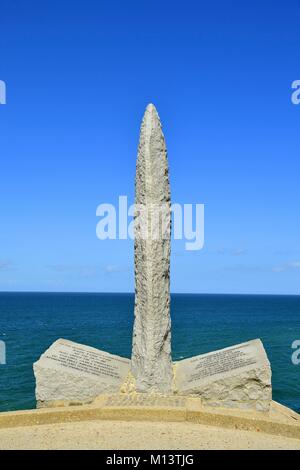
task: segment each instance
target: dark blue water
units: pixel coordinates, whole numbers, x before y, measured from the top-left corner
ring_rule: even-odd
[[[132,294],[112,294],[0,293],[0,340],[5,341],[7,350],[7,365],[0,365],[0,411],[35,407],[34,390],[34,379],[32,365],[52,342],[61,337],[95,347],[116,354],[130,357],[134,299]],[[172,344],[174,360],[208,352],[256,338],[262,339],[273,369],[273,398],[278,401],[300,412],[300,366],[293,365],[291,359],[293,341],[300,338],[300,296],[195,295],[175,294],[172,298]]]

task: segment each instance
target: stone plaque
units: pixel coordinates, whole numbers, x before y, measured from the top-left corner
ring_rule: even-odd
[[[90,347],[62,339],[55,342],[41,357],[34,365],[34,371],[36,378],[36,396],[38,403],[47,405],[52,401],[77,401],[81,402],[90,401],[101,393],[108,392],[118,392],[130,368],[130,360]]]
[[[253,407],[257,409],[268,409],[269,403],[271,399],[271,374],[270,365],[266,353],[260,340],[254,340],[252,341],[180,361],[175,364],[176,371],[175,386],[178,394],[194,394],[201,395],[202,400],[208,404],[214,405],[235,406],[244,408]]]
[[[129,370],[130,360],[101,351],[94,348],[75,343],[67,340],[57,340],[45,353],[42,358],[44,365],[48,364],[52,367],[58,370],[68,370],[75,374],[101,378],[106,380],[107,378],[111,381],[121,382]]]

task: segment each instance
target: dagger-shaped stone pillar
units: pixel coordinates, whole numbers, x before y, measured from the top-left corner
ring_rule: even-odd
[[[173,374],[172,370],[171,347],[170,294],[170,249],[171,227],[171,211],[169,175],[166,146],[159,117],[153,104],[149,104],[146,109],[141,127],[136,171],[135,194],[135,314],[133,337],[132,360],[131,364],[137,392],[150,392],[169,393],[171,389]]]

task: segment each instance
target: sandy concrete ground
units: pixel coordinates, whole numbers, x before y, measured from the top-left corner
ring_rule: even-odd
[[[110,421],[85,421],[83,422],[45,425],[0,429],[0,449],[92,449],[129,450],[133,449],[142,450],[168,449],[172,450],[181,449],[288,449],[300,449],[300,440],[274,436],[258,432],[234,430],[183,422],[142,422]]]

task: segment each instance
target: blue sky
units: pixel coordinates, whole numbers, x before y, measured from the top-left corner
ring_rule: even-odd
[[[131,240],[101,241],[96,238],[96,207],[102,202],[117,203],[119,195],[126,195],[133,203],[135,165],[140,122],[147,102],[155,103],[162,120],[168,148],[171,177],[172,201],[180,203],[205,203],[205,248],[199,252],[185,251],[181,241],[173,242],[171,266],[172,292],[300,294],[299,197],[299,157],[300,107],[291,103],[291,83],[300,78],[299,55],[300,33],[300,1],[254,0],[250,2],[230,1],[127,1],[36,1],[1,0],[0,77],[7,84],[7,105],[0,105],[0,218],[0,290],[83,291],[133,291],[133,244]]]

